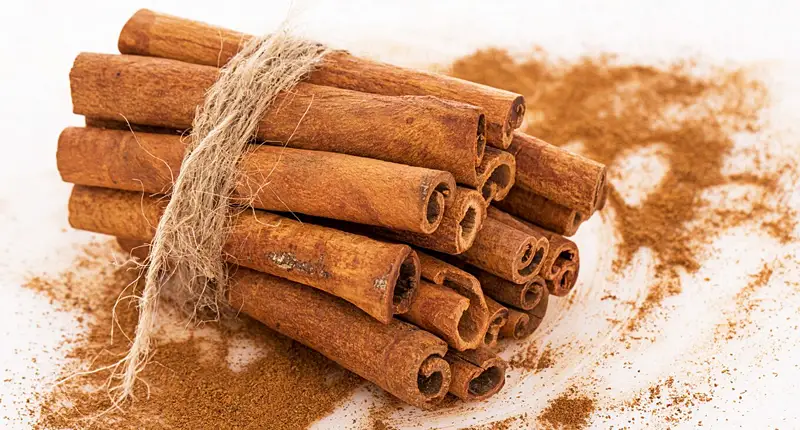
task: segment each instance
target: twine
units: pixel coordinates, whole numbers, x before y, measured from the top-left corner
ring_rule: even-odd
[[[142,295],[138,298],[139,316],[134,339],[126,356],[116,365],[121,371],[113,375],[121,381],[112,390],[117,391],[116,402],[134,397],[133,389],[139,374],[147,364],[152,352],[152,337],[155,331],[160,295],[167,286],[170,299],[176,298],[186,306],[193,320],[197,320],[199,315],[212,315],[217,319],[223,307],[228,274],[222,256],[230,215],[231,197],[238,183],[237,165],[254,135],[260,122],[278,94],[290,90],[319,63],[326,52],[320,45],[293,37],[285,27],[272,35],[252,39],[220,72],[219,80],[208,90],[203,106],[198,108],[193,124],[189,145],[173,188],[171,198],[157,227],[150,252]]]

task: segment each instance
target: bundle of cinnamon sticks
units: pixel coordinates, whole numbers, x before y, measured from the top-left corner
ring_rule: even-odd
[[[342,51],[331,51],[318,68],[288,94],[283,94],[261,120],[250,151],[239,162],[241,179],[233,197],[240,210],[232,211],[223,257],[233,270],[226,297],[230,307],[317,351],[411,405],[430,408],[449,393],[463,400],[482,400],[496,393],[504,386],[506,364],[495,352],[506,341],[524,340],[538,328],[545,316],[550,295],[565,296],[576,283],[579,270],[578,246],[567,238],[605,202],[606,166],[517,131],[525,114],[524,98],[517,94],[432,73],[406,69],[357,57]],[[76,58],[70,76],[74,113],[85,116],[86,127],[64,129],[58,141],[57,166],[64,181],[75,184],[69,202],[69,222],[78,229],[115,236],[123,249],[144,260],[186,150],[184,137],[199,106],[224,65],[250,37],[233,31],[141,9],[125,25],[119,37],[120,55],[82,53]]]

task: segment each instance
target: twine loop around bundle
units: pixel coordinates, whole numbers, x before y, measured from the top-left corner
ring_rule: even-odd
[[[117,402],[132,397],[137,376],[147,363],[152,351],[152,342],[162,289],[169,288],[170,298],[177,298],[180,304],[186,305],[192,317],[209,313],[218,317],[224,306],[224,296],[228,276],[222,256],[227,233],[233,194],[238,184],[237,165],[271,104],[280,93],[289,91],[320,62],[327,51],[319,44],[294,37],[284,28],[268,36],[251,39],[221,71],[217,81],[207,93],[203,106],[199,107],[195,116],[188,146],[168,204],[158,225],[151,246],[142,295],[138,298],[139,316],[134,339],[128,354],[118,363],[120,371],[113,376],[121,381],[115,388]]]

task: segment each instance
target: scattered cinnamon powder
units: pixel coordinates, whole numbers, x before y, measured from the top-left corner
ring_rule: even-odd
[[[39,395],[42,404],[37,428],[109,427],[194,429],[247,428],[295,429],[305,427],[329,413],[361,383],[360,379],[317,353],[244,317],[234,321],[210,324],[197,329],[172,325],[168,316],[162,324],[155,361],[142,374],[145,383],[132,404],[125,405],[124,411],[113,409],[104,388],[109,374],[107,370],[69,378],[51,392]],[[64,371],[63,376],[73,375],[75,371],[100,369],[117,361],[127,349],[127,341],[123,333],[131,333],[136,321],[136,308],[127,300],[116,307],[118,323],[112,340],[109,336],[112,325],[112,310],[117,297],[126,287],[134,285],[139,271],[131,265],[113,265],[110,261],[123,259],[112,243],[89,245],[70,270],[54,278],[33,277],[27,286],[49,296],[58,306],[86,316],[88,330],[74,344],[69,354],[71,366]],[[253,345],[256,354],[233,371],[229,362],[233,345]]]
[[[486,49],[456,61],[450,70],[454,76],[518,92],[526,96],[528,108],[526,131],[555,145],[578,147],[584,154],[609,166],[611,182],[620,182],[630,174],[617,164],[630,154],[653,149],[668,163],[668,169],[653,191],[639,203],[627,203],[620,191],[612,187],[608,200],[613,209],[616,231],[621,241],[615,266],[616,271],[625,270],[638,250],[648,247],[655,255],[655,278],[647,296],[628,328],[632,331],[666,297],[680,292],[680,272],[696,272],[700,268],[703,247],[726,228],[754,221],[764,233],[784,242],[791,240],[795,221],[793,214],[780,199],[784,186],[794,183],[785,176],[793,173],[794,162],[771,160],[767,152],[751,149],[736,166],[745,166],[744,172],[729,172],[728,159],[736,150],[733,136],[760,132],[762,125],[759,115],[767,100],[766,89],[745,70],[712,69],[701,75],[695,62],[680,62],[664,67],[622,64],[613,56],[586,57],[574,62],[551,60],[541,49],[519,59],[502,50]],[[708,192],[723,193],[728,185],[743,185],[756,188],[755,195],[733,200],[729,206],[708,202]]]
[[[532,370],[538,371],[552,367],[555,363],[554,351],[548,346],[539,354],[539,350],[538,346],[535,342],[530,344],[524,349],[515,354],[509,361],[509,365],[513,368],[517,369]]]
[[[718,339],[730,340],[736,337],[739,330],[744,328],[751,323],[751,313],[755,310],[756,306],[752,299],[757,292],[768,284],[774,272],[776,263],[765,263],[762,266],[758,273],[751,276],[751,280],[746,287],[737,293],[735,299],[736,308],[728,318],[725,324],[718,326],[716,334]]]
[[[538,417],[538,422],[545,428],[572,430],[582,429],[588,426],[591,417],[595,411],[596,407],[596,402],[594,399],[579,393],[577,389],[573,387],[557,397],[547,407]]]

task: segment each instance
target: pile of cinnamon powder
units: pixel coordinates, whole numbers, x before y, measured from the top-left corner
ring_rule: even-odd
[[[124,355],[136,321],[136,310],[131,300],[121,302],[116,308],[117,325],[112,323],[112,311],[119,295],[131,295],[139,270],[131,264],[115,265],[114,260],[123,261],[124,257],[113,242],[89,245],[68,272],[52,278],[34,277],[26,285],[49,296],[56,306],[85,315],[86,333],[77,339],[66,340],[74,347],[69,351],[71,366],[64,370],[62,377],[69,378],[49,393],[39,394],[42,409],[30,412],[40,413],[37,428],[166,428],[189,429],[250,428],[295,429],[303,428],[329,413],[361,383],[360,379],[313,351],[284,337],[245,317],[232,321],[210,324],[196,329],[183,326],[180,318],[164,318],[154,361],[142,374],[143,383],[135,401],[118,409],[114,408],[106,392],[108,370],[81,375],[77,372],[101,369],[114,363]],[[244,362],[231,362],[232,353],[241,345],[250,345],[255,352]],[[162,314],[171,314],[166,308]]]

